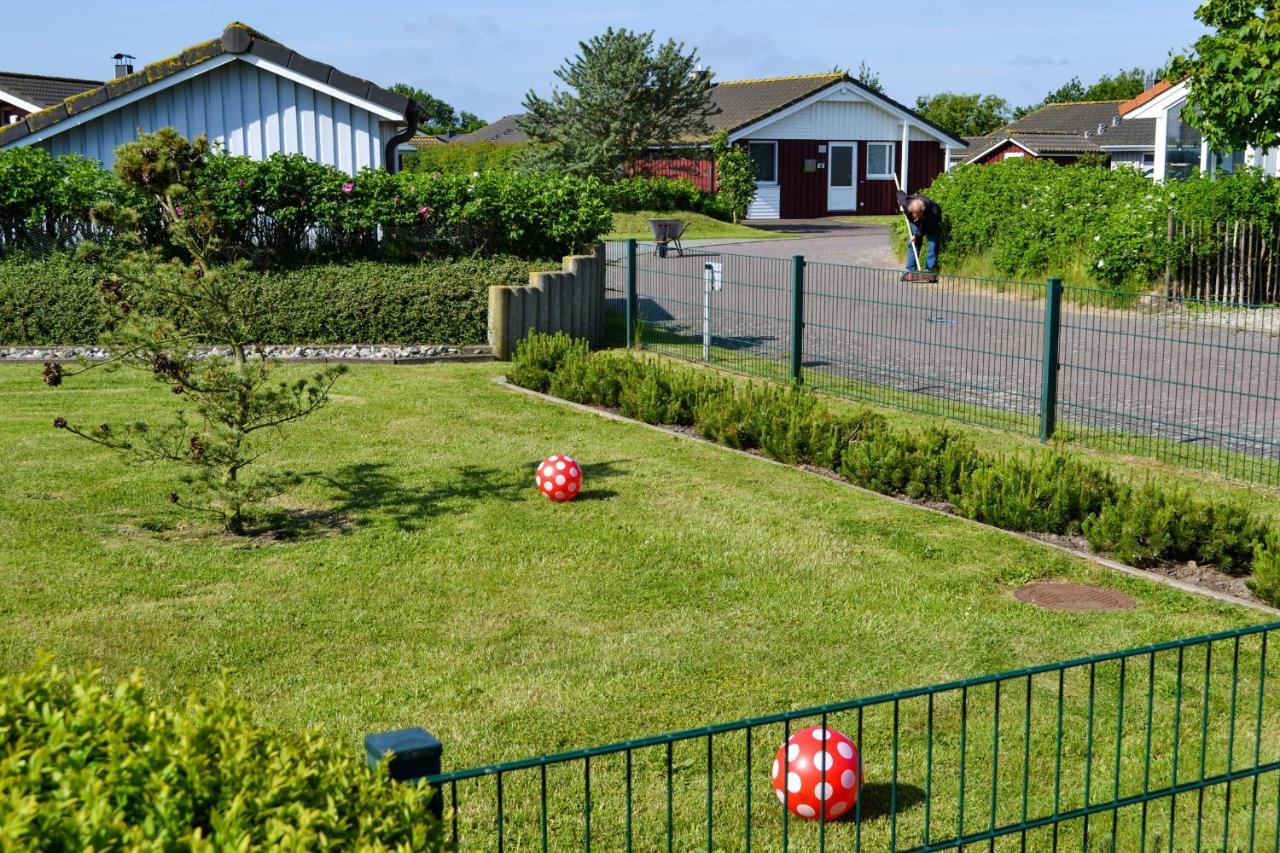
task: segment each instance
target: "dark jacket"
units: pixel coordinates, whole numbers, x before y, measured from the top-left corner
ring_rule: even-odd
[[[942,210],[936,202],[925,196],[917,194],[908,197],[905,210],[912,200],[919,199],[924,203],[924,208],[917,223],[923,235],[937,238],[941,236],[942,226]]]

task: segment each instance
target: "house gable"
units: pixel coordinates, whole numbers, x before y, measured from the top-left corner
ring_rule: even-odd
[[[752,138],[791,139],[869,139],[892,140],[901,139],[901,124],[905,121],[911,124],[911,141],[935,141],[945,146],[964,147],[964,141],[950,135],[931,125],[915,113],[847,78],[836,78],[832,83],[766,116],[736,129],[730,133],[731,140]]]
[[[110,164],[116,146],[135,138],[139,129],[149,131],[170,125],[189,137],[203,133],[232,152],[260,158],[276,152],[301,153],[349,172],[382,164],[385,146],[401,125],[412,125],[422,116],[422,108],[410,99],[296,53],[241,23],[232,23],[218,38],[192,47],[175,56],[55,103],[0,131],[0,147],[37,144],[56,154],[76,152]]]

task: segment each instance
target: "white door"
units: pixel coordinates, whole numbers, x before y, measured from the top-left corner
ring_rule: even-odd
[[[831,142],[828,147],[828,197],[827,206],[828,212],[857,212],[856,190],[856,162],[857,142]]]

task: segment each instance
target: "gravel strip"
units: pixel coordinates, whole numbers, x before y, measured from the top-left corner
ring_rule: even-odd
[[[486,346],[341,344],[337,345],[277,345],[264,347],[267,356],[285,361],[324,362],[331,361],[385,363],[420,363],[436,361],[477,361],[493,359],[491,347]],[[107,350],[98,346],[66,346],[62,347],[0,347],[0,362],[37,362],[49,360],[72,360],[83,357],[91,361],[103,361],[109,357]],[[230,356],[230,349],[213,347],[196,349],[199,356],[217,355]]]

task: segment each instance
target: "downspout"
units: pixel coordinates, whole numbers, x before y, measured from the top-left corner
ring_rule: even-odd
[[[384,167],[388,172],[393,174],[400,170],[396,152],[399,146],[410,139],[418,132],[418,124],[421,118],[421,112],[416,102],[411,100],[405,111],[406,126],[404,130],[393,135],[386,144],[384,155]]]

